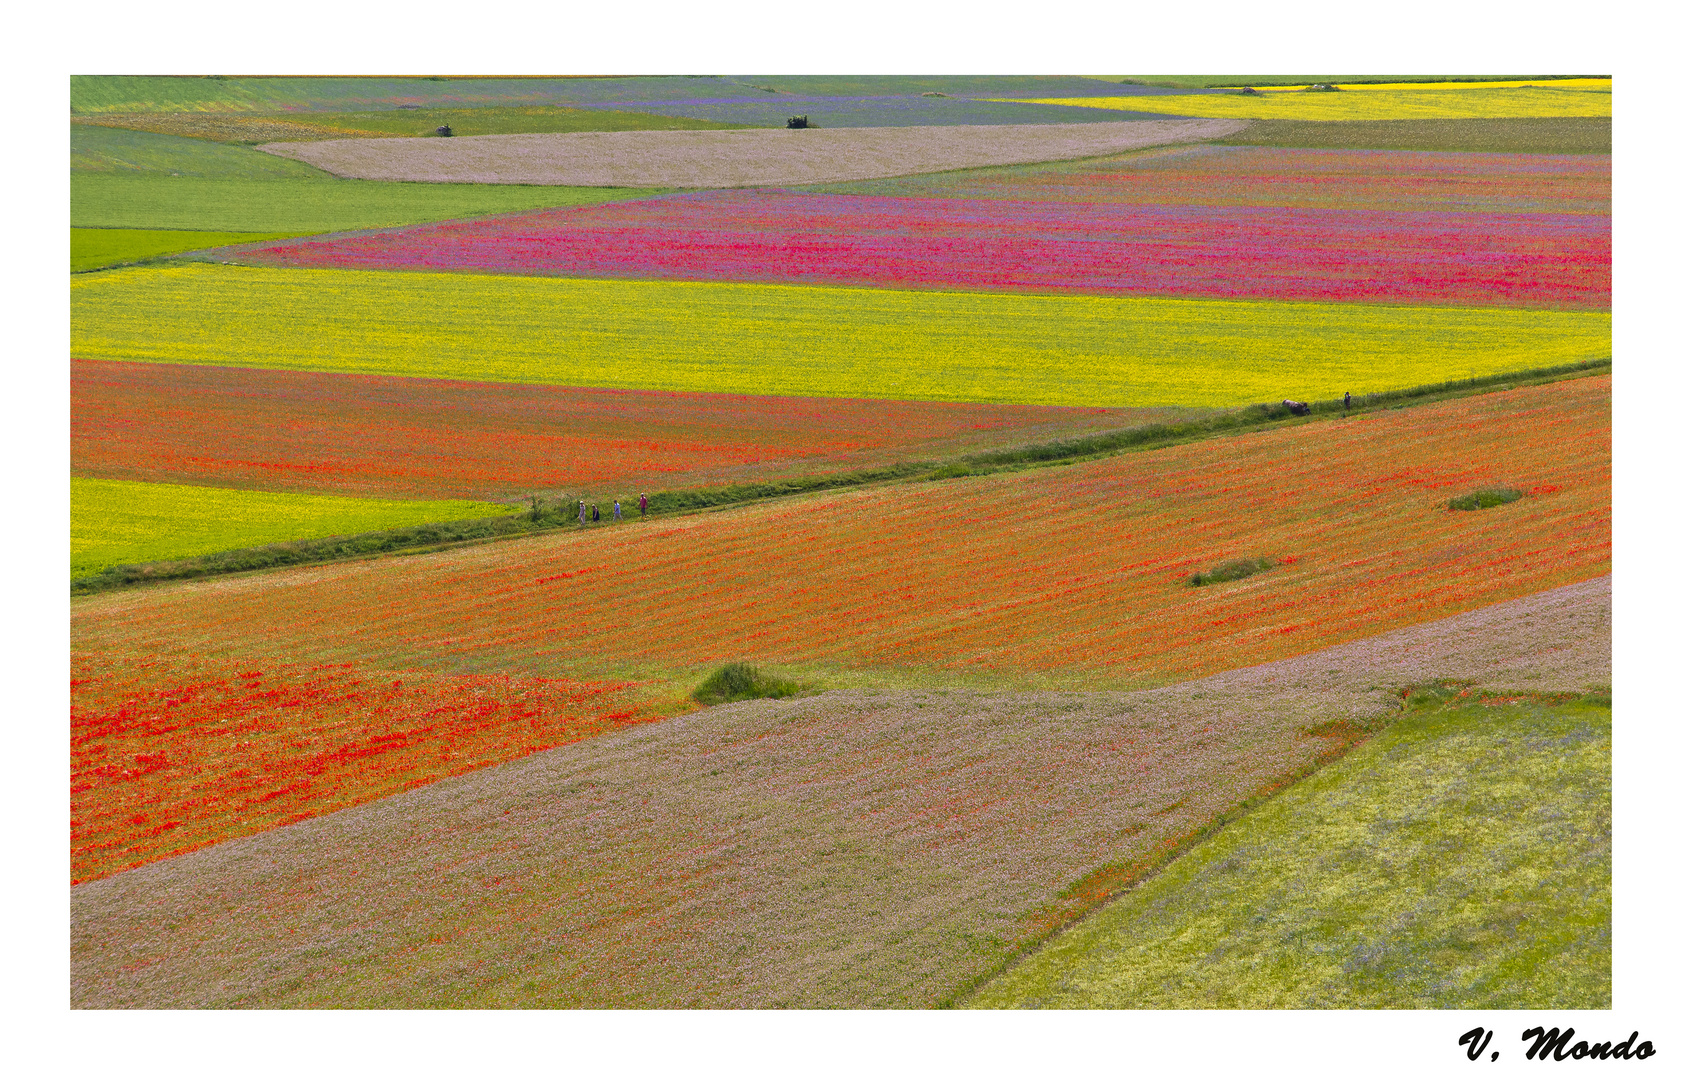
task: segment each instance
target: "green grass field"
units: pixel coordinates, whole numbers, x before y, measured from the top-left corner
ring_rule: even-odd
[[[93,228],[176,229],[306,233],[393,226],[553,207],[583,205],[644,197],[662,192],[650,189],[431,184],[325,179],[258,180],[177,178],[168,176],[73,173],[72,178],[72,226]]]
[[[72,174],[111,174],[118,175],[153,174],[168,177],[215,179],[273,180],[282,179],[332,181],[334,177],[312,166],[245,147],[230,146],[182,136],[80,123],[70,124]]]
[[[138,261],[164,255],[235,244],[285,238],[298,234],[292,233],[209,232],[180,230],[92,229],[72,228],[70,242],[70,268],[73,273]]]
[[[511,512],[507,506],[469,501],[399,501],[272,493],[72,477],[71,482],[71,578],[85,576],[110,567],[181,558],[283,541],[341,535],[433,522],[504,515]]]
[[[1285,791],[977,992],[970,1007],[1167,1008],[1175,1009],[1312,1008],[1610,1009],[1611,709],[1585,700],[1556,706],[1527,702],[1487,705],[1473,701],[1416,709],[1338,763]]]
[[[72,355],[86,359],[168,362],[622,388],[1088,406],[1225,406],[1294,397],[1315,400],[1610,356],[1610,318],[1604,313],[897,291],[746,284],[584,280],[421,273],[268,269],[199,264],[113,271],[72,281]]]

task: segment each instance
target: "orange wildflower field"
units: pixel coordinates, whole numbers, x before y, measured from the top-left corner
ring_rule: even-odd
[[[1596,376],[1133,453],[1062,467],[871,488],[399,559],[358,562],[85,598],[72,604],[75,650],[140,656],[181,650],[408,669],[557,676],[634,668],[689,672],[724,659],[862,669],[912,665],[1107,686],[1169,681],[1279,658],[1607,573],[1610,565],[1610,376]],[[1223,560],[1268,555],[1284,565],[1238,582],[1191,589],[1184,579]],[[1448,511],[1449,497],[1502,484],[1528,496],[1495,510]]]
[[[72,474],[79,476],[289,492],[423,499],[512,498],[559,489],[604,494],[784,478],[807,473],[865,467],[918,455],[942,456],[1175,418],[1188,411],[833,399],[580,388],[187,365],[72,360]]]

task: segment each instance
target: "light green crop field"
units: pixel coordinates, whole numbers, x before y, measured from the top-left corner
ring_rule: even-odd
[[[424,273],[273,269],[198,264],[114,271],[72,279],[72,355],[85,359],[166,362],[620,388],[1089,406],[1216,406],[1370,392],[1610,356],[1610,319],[1606,313],[899,291],[748,284],[589,280]]]
[[[159,256],[228,245],[284,238],[299,234],[291,233],[208,232],[183,230],[92,229],[71,228],[70,268],[73,273],[152,258]]]
[[[502,505],[467,501],[400,501],[288,494],[72,477],[71,482],[71,577],[77,578],[117,566],[206,555],[222,551],[285,541],[343,535],[444,521],[507,515],[511,509]]]
[[[151,174],[174,178],[270,180],[281,179],[332,181],[334,177],[312,166],[245,147],[226,145],[183,136],[73,122],[70,127],[72,173],[96,173],[122,175]]]
[[[653,189],[404,183],[327,179],[252,180],[175,177],[151,174],[72,173],[72,226],[105,228],[178,229],[303,233],[385,227],[553,207],[585,205],[633,199],[662,193]]]
[[[1581,700],[1563,705],[1471,703],[1413,711],[1350,756],[1285,791],[974,994],[969,1007],[1238,1009],[1271,1008],[1605,1009],[1611,1006],[1611,709]]]

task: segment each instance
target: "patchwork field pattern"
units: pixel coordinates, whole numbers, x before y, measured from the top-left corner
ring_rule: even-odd
[[[564,385],[735,393],[1115,407],[1218,406],[1376,391],[1610,356],[1610,317],[1606,313],[843,289],[754,284],[623,281],[364,271],[299,270],[194,265],[106,272],[71,282],[72,355],[87,359],[187,363]]]
[[[701,188],[818,183],[974,167],[1090,157],[1153,145],[1199,141],[1241,130],[1241,120],[1150,120],[1110,123],[791,130],[588,132],[539,135],[490,135],[456,139],[363,139],[267,144],[263,150],[308,163],[339,176],[373,180],[466,183]]]
[[[73,604],[75,648],[128,655],[229,649],[308,662],[579,677],[601,671],[697,672],[740,658],[807,669],[823,680],[869,670],[891,679],[914,673],[1074,688],[1152,684],[1261,663],[1607,573],[1610,560],[1610,378],[1602,376],[1121,456],[1062,468],[866,490],[399,560],[336,566],[229,581],[212,593],[166,588],[91,598]],[[1189,590],[1182,579],[1227,559],[1261,554],[1281,561],[1279,568],[1228,584]],[[1526,491],[1527,498],[1478,515],[1447,511],[1446,499],[1495,482]]]
[[[659,716],[634,684],[509,677],[460,677],[370,670],[349,664],[310,667],[282,662],[183,656],[119,657],[72,656],[71,771],[71,851],[73,880],[96,878],[228,839],[288,824]]]
[[[77,476],[387,498],[513,498],[557,491],[634,498],[637,491],[767,480],[880,465],[910,457],[941,457],[1186,417],[1186,409],[1119,410],[602,390],[200,366],[71,361],[71,468]]]
[[[269,266],[391,270],[429,270],[643,279],[747,281],[910,288],[1490,306],[1605,308],[1610,305],[1611,219],[1601,214],[1489,213],[1130,205],[1102,200],[979,201],[756,192],[714,192],[326,240],[265,244],[240,256],[240,261]]]
[[[922,1006],[948,1001],[1053,927],[1123,889],[1244,799],[1339,749],[1343,739],[1303,729],[1381,720],[1395,711],[1395,697],[1365,687],[1399,686],[1445,668],[1489,686],[1536,681],[1563,690],[1609,679],[1609,591],[1605,578],[1340,649],[1153,692],[1126,694],[856,692],[727,706],[591,739],[339,813],[78,886],[72,890],[72,1003],[77,1006]],[[1537,657],[1552,652],[1552,673],[1535,672]]]
[[[500,516],[513,512],[509,506],[465,500],[405,501],[362,499],[149,483],[71,476],[71,576],[78,577],[114,566],[190,557],[282,541],[342,535],[433,522]]]

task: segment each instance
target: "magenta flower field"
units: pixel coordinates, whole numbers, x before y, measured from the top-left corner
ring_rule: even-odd
[[[1273,150],[1226,154],[1202,149],[1150,157],[874,185],[895,194],[825,193],[780,190],[718,191],[256,246],[242,260],[276,266],[852,285],[882,287],[1596,309],[1609,307],[1611,243],[1607,172],[1599,163],[1572,156]]]

